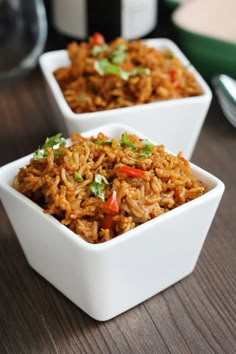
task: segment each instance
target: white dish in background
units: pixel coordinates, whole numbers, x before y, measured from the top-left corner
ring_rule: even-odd
[[[107,320],[137,305],[188,275],[193,271],[224,190],[224,184],[217,178],[193,164],[189,164],[195,176],[207,184],[208,190],[205,194],[169,212],[147,222],[124,234],[102,244],[90,244],[71,231],[52,216],[45,214],[41,208],[29,199],[11,187],[13,178],[18,172],[19,168],[26,165],[32,155],[29,155],[6,165],[0,168],[0,197],[26,257],[30,265],[39,273],[80,308],[92,317],[100,321]],[[124,131],[136,134],[141,138],[147,138],[140,133],[126,126],[110,124],[87,132],[83,136],[95,136],[101,131],[111,137],[120,137]]]
[[[235,19],[236,5],[235,0],[228,0],[225,2],[221,0],[192,0],[190,1],[186,1],[181,4],[173,14],[173,19],[175,24],[184,29],[190,32],[224,41],[234,43],[236,44]],[[207,49],[202,48],[203,51]]]
[[[45,53],[41,56],[39,61],[41,69],[45,77],[52,103],[55,108],[58,119],[64,123],[69,133],[78,131],[81,132],[97,127],[104,124],[115,123],[128,124],[151,138],[168,146],[173,152],[177,153],[181,150],[186,158],[190,159],[194,149],[200,132],[208,111],[211,102],[212,96],[211,90],[198,72],[190,65],[189,70],[194,73],[195,77],[202,88],[204,92],[201,96],[175,99],[110,110],[97,112],[78,114],[74,113],[70,108],[64,98],[61,90],[53,74],[54,70],[60,67],[69,65],[69,60],[66,50],[61,50]],[[170,39],[149,39],[143,41],[150,46],[162,50],[166,49],[171,51],[174,55],[180,59],[184,66],[189,65],[189,61],[177,46]]]

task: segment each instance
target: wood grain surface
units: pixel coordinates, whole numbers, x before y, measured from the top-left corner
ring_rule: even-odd
[[[227,121],[223,115],[217,102],[214,97],[193,156],[193,162],[206,169],[224,181],[226,188],[222,201],[210,230],[194,272],[188,277],[138,306],[107,322],[98,322],[90,318],[46,281],[29,267],[2,206],[0,206],[0,353],[18,354],[43,353],[149,353],[178,353],[183,354],[194,353],[199,354],[222,353],[231,354],[236,353],[236,190],[235,166],[236,162],[236,130]],[[50,105],[41,72],[37,69],[32,73],[23,79],[0,86],[0,166],[34,151],[46,137],[58,132],[58,121]]]

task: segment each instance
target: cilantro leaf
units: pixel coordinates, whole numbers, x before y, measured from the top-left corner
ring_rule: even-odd
[[[97,59],[94,63],[94,67],[97,72],[101,75],[108,74],[112,74],[120,76],[124,81],[128,80],[130,76],[144,74],[150,74],[150,70],[148,68],[144,68],[138,67],[130,71],[127,71],[118,66],[114,64],[106,58],[101,59],[103,60],[97,61]]]
[[[137,148],[136,147],[129,138],[127,134],[124,132],[123,134],[122,132],[120,143],[121,144],[125,145],[131,148],[133,150],[131,151],[136,151]]]
[[[107,58],[103,58],[103,59],[99,61],[95,61],[94,66],[95,70],[101,75],[103,75],[107,73],[118,75],[120,74],[120,68],[110,62]]]
[[[92,56],[96,57],[99,54],[105,51],[108,47],[109,46],[105,43],[102,45],[97,45],[93,46],[92,50],[91,52]]]
[[[147,143],[144,147],[142,151],[140,153],[138,158],[139,160],[146,156],[150,155],[150,154],[152,150],[153,144],[152,144],[148,142]]]
[[[94,194],[96,196],[100,198],[104,201],[105,200],[104,193],[104,186],[105,185],[94,182],[92,182],[89,187],[90,187],[90,189]]]
[[[145,74],[149,75],[150,73],[150,69],[148,68],[137,67],[137,68],[132,69],[130,73],[130,75],[136,75]]]
[[[34,152],[33,157],[34,160],[38,160],[47,156],[47,155],[44,149],[41,149],[40,147]]]
[[[105,140],[98,140],[94,142],[96,145],[111,144],[112,144],[113,140],[114,139],[109,139]]]
[[[82,94],[77,94],[79,95],[75,96],[76,101],[79,102],[84,102],[88,100],[88,96],[84,93],[80,93]]]
[[[65,146],[66,142],[64,138],[63,138],[61,133],[59,133],[51,137],[47,137],[45,142],[42,146],[42,148],[46,148],[47,147],[51,148],[55,147],[55,145],[61,146]]]
[[[117,46],[117,49],[111,52],[110,55],[110,56],[112,63],[117,64],[122,62],[125,61],[126,57],[126,55],[125,51],[127,50],[127,46],[123,44],[119,44],[121,45]]]
[[[57,150],[53,152],[54,156],[60,156],[64,154],[65,153],[61,150]]]
[[[109,184],[109,183],[106,178],[102,175],[98,174],[96,174],[94,180],[89,186],[90,190],[92,191],[94,195],[100,198],[104,201],[105,199],[104,191],[105,187],[105,185]]]
[[[61,133],[59,133],[51,137],[47,137],[43,145],[36,150],[33,155],[33,159],[36,160],[38,160],[47,156],[48,155],[45,149],[48,148],[53,148],[58,147],[65,146],[66,142]],[[54,156],[58,156],[63,154],[63,151],[54,151]]]
[[[95,177],[94,181],[97,183],[100,183],[100,185],[103,181],[103,183],[108,185],[109,183],[106,178],[102,175],[100,174],[96,174]]]
[[[125,79],[125,81],[129,79],[130,75],[130,73],[129,72],[122,69],[120,71],[120,76],[124,81]]]
[[[165,54],[168,59],[173,59],[175,56],[174,52],[172,50],[168,49],[169,50],[166,50]]]

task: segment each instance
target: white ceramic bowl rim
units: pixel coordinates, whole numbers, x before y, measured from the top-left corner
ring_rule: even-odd
[[[83,248],[95,251],[101,251],[121,243],[133,237],[142,237],[142,234],[135,235],[137,229],[140,231],[149,228],[154,224],[156,225],[160,223],[167,222],[173,216],[183,212],[187,209],[197,205],[212,196],[215,192],[216,188],[224,189],[224,185],[222,181],[208,172],[190,162],[189,161],[191,169],[196,177],[201,179],[203,178],[205,183],[207,184],[209,188],[205,194],[174,209],[162,215],[150,220],[123,234],[103,243],[97,244],[91,244],[59,222],[56,218],[49,214],[45,214],[45,217],[49,222],[54,224],[56,228],[61,228],[67,237],[68,237],[79,246]],[[104,131],[104,129],[121,129],[124,131],[128,131],[137,135],[142,139],[148,139],[151,143],[156,144],[156,142],[130,127],[122,124],[113,124],[111,123],[95,128],[81,134],[87,137],[97,135],[98,131]],[[37,213],[42,213],[43,209],[34,202],[13,188],[10,184],[8,177],[8,182],[1,178],[0,185],[4,185],[4,188],[11,194],[20,199],[25,203],[31,206]],[[0,168],[0,172],[4,173],[4,170],[7,170],[17,164],[18,168],[26,166],[33,154],[30,154],[12,162]],[[67,139],[67,144],[70,145],[70,139]]]
[[[53,74],[53,71],[60,66],[55,66],[52,69],[52,61],[61,57],[65,60],[67,64],[63,66],[69,65],[69,59],[66,50],[59,50],[43,53],[40,58],[39,61],[42,70],[47,79],[53,93],[62,113],[69,119],[74,120],[80,119],[81,120],[88,120],[95,117],[103,117],[107,115],[111,116],[116,114],[117,110],[124,113],[139,110],[146,110],[151,109],[157,105],[166,106],[172,106],[181,105],[183,101],[190,104],[194,101],[201,101],[203,96],[211,96],[211,92],[208,86],[204,80],[181,51],[179,49],[170,39],[163,38],[153,39],[148,39],[142,41],[151,47],[156,47],[158,43],[163,48],[171,50],[177,58],[179,58],[184,66],[189,66],[189,71],[193,73],[197,81],[203,89],[203,94],[199,96],[194,96],[154,102],[126,107],[118,108],[104,111],[83,113],[74,113],[68,105],[58,84]]]

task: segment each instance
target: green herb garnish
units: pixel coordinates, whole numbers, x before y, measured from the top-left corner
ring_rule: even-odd
[[[94,144],[99,145],[108,144],[112,144],[113,140],[114,139],[108,139],[106,140],[99,140],[94,142]]]
[[[127,71],[114,64],[106,58],[101,59],[103,60],[97,61],[97,59],[94,63],[94,67],[97,72],[101,75],[108,74],[112,74],[120,76],[123,80],[128,80],[130,76],[144,74],[150,74],[150,70],[148,68],[144,68],[138,67],[130,71]]]
[[[108,185],[109,183],[106,178],[102,175],[98,174],[96,174],[94,180],[89,186],[90,190],[94,193],[94,195],[100,198],[104,201],[105,199],[104,191],[105,187],[105,185]]]
[[[131,75],[131,73],[120,68],[120,76],[123,80],[127,81]]]
[[[153,144],[152,144],[148,142],[147,143],[144,147],[142,151],[140,153],[138,157],[139,160],[146,156],[150,155],[150,154],[152,150]]]
[[[167,58],[172,59],[176,56],[175,55],[174,52],[169,49],[165,51],[165,54]]]
[[[79,173],[75,171],[74,174],[74,179],[78,182],[83,182],[84,180],[84,179]]]
[[[192,65],[191,62],[189,62],[183,67],[188,70]]]
[[[57,150],[53,152],[54,156],[60,156],[64,154],[65,153],[61,150]]]
[[[95,61],[94,63],[94,67],[99,74],[102,75],[106,74],[107,73],[118,75],[120,75],[120,68],[110,62],[107,58],[103,58],[103,59],[99,61]]]
[[[42,148],[50,147],[51,148],[55,147],[55,145],[61,146],[65,146],[66,142],[64,138],[63,138],[61,133],[59,133],[51,137],[47,138],[46,139],[45,143],[42,146]]]
[[[133,150],[131,151],[136,151],[137,149],[136,147],[132,142],[126,133],[124,133],[126,132],[122,133],[120,143],[121,144],[125,145],[131,148]]]
[[[123,44],[119,44],[121,45],[117,46],[117,49],[111,52],[110,55],[109,55],[112,62],[112,63],[117,64],[122,62],[125,61],[126,57],[126,55],[125,51],[127,50],[127,46]]]
[[[99,54],[105,51],[108,47],[109,46],[105,43],[102,45],[97,45],[93,46],[92,50],[91,52],[92,56],[96,57]]]
[[[145,74],[149,75],[150,73],[150,69],[148,68],[136,67],[138,68],[135,68],[130,71],[130,75],[138,75]]]
[[[59,133],[51,137],[47,137],[43,145],[36,150],[33,155],[33,159],[36,160],[38,160],[47,156],[48,155],[45,149],[48,148],[53,148],[58,147],[65,146],[66,142],[61,133]],[[63,151],[54,151],[54,156],[58,156],[63,154]]]
[[[77,102],[84,102],[88,100],[88,96],[86,94],[82,93],[78,95],[75,97],[75,98]]]
[[[44,149],[40,149],[40,147],[34,152],[33,157],[34,160],[38,160],[42,158],[47,157],[47,154]]]

